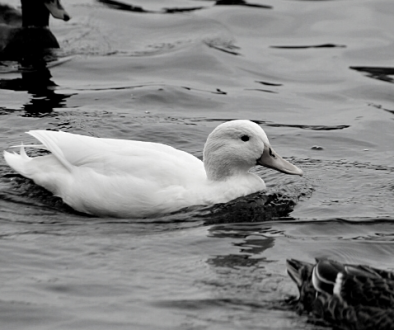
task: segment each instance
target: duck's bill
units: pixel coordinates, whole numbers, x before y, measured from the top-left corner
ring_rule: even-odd
[[[298,287],[301,287],[303,283],[303,279],[301,277],[301,270],[303,266],[301,262],[297,260],[293,259],[287,259],[286,262],[287,273],[288,273],[292,280],[296,283]]]
[[[60,2],[60,0],[45,0],[44,3],[47,8],[53,17],[67,21],[71,18],[69,14],[66,12],[64,8]]]
[[[270,168],[271,168],[284,173],[294,175],[298,175],[303,176],[303,171],[296,166],[285,160],[278,154],[269,146],[265,146],[264,152],[261,157],[257,160],[257,164]]]

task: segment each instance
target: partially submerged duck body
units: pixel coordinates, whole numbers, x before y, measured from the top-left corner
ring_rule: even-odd
[[[296,302],[298,312],[312,313],[314,320],[321,320],[337,329],[352,330],[386,330],[393,329],[394,319],[394,273],[364,265],[356,265],[342,264],[328,259],[318,260],[313,264],[289,258],[287,262],[287,272],[297,285],[299,292],[299,296]]]
[[[59,45],[55,37],[49,29],[49,19],[50,15],[56,18],[67,21],[71,18],[61,5],[60,0],[21,0],[22,8],[21,18],[16,14],[6,13],[5,6],[3,12],[8,17],[1,20],[5,23],[0,24],[0,60],[22,60],[28,57],[39,56],[44,50],[48,49],[59,48]]]
[[[28,132],[43,144],[36,147],[51,151],[50,155],[32,158],[27,156],[22,145],[20,154],[3,152],[7,163],[16,171],[60,197],[69,205],[78,211],[99,216],[124,217],[149,217],[173,212],[194,205],[209,205],[226,202],[265,189],[265,183],[260,177],[248,171],[257,164],[269,167],[288,174],[302,175],[302,171],[279,156],[272,148],[262,128],[258,125],[247,120],[236,120],[221,124],[210,134],[205,145],[203,162],[190,154],[163,144],[137,141],[96,138],[62,132],[44,131],[34,131]]]

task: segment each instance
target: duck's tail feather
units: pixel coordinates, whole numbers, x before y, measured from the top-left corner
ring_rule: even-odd
[[[30,160],[31,162],[31,158],[26,154],[25,149],[23,144],[22,144],[18,147],[20,147],[20,152],[19,154],[15,152],[11,153],[6,151],[5,150],[3,154],[5,159],[8,165],[21,175],[28,176],[26,165]]]
[[[292,280],[296,283],[298,287],[301,287],[305,281],[309,281],[311,278],[312,274],[313,264],[306,262],[294,259],[287,259],[286,262],[287,273],[288,273]]]
[[[28,164],[35,158],[31,158],[26,154],[25,149],[26,147],[33,148],[42,149],[50,151],[56,158],[61,165],[70,172],[73,172],[73,167],[63,154],[62,150],[58,146],[56,142],[56,135],[59,132],[37,130],[26,132],[38,140],[43,144],[24,145],[23,142],[21,145],[11,146],[14,148],[20,147],[20,154],[14,152],[12,153],[4,151],[4,157],[8,165],[23,176],[30,177],[30,171]]]
[[[27,148],[25,147],[31,148],[42,149],[47,150],[47,149],[43,144],[37,145],[39,144],[35,145],[25,145],[22,143],[19,145],[10,146],[10,148],[22,148],[20,147]]]
[[[34,137],[42,143],[45,149],[51,152],[57,159],[69,172],[73,172],[73,167],[67,159],[61,149],[57,145],[55,136],[60,133],[61,134],[63,132],[57,132],[41,130],[33,130],[35,131],[30,131],[26,133]],[[39,147],[36,145],[34,145],[34,147]]]

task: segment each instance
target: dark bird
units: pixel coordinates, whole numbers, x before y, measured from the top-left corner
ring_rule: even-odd
[[[319,321],[336,329],[351,330],[385,330],[394,329],[394,273],[364,265],[357,265],[343,264],[328,259],[318,260],[313,264],[288,258],[286,266],[288,274],[298,287],[299,295],[295,300],[296,308],[299,313],[308,312],[313,321]]]
[[[59,48],[59,45],[55,37],[49,29],[49,18],[50,14],[56,18],[68,21],[70,17],[61,4],[59,0],[21,0],[22,8],[22,13],[5,5],[0,5],[0,60],[13,60],[20,61],[28,57],[41,56],[46,49]]]

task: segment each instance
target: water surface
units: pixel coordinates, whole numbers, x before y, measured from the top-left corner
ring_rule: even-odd
[[[20,72],[16,63],[2,63],[0,77],[0,150],[15,144],[34,142],[24,131],[32,129],[58,129],[92,136],[143,140],[165,143],[201,157],[206,136],[222,121],[245,118],[256,121],[263,127],[276,151],[304,170],[304,178],[292,177],[261,168],[255,170],[267,183],[269,190],[214,209],[195,209],[154,219],[100,219],[75,213],[47,192],[17,175],[0,160],[0,222],[1,274],[0,325],[5,329],[319,329],[293,312],[283,301],[297,290],[285,272],[285,258],[297,258],[311,261],[316,257],[330,257],[346,262],[367,264],[388,269],[394,269],[393,178],[394,99],[393,94],[393,3],[389,0],[339,1],[193,1],[179,0],[157,1],[125,0],[121,2],[62,0],[73,18],[69,23],[51,20],[51,29],[63,47],[44,73]],[[275,199],[268,207],[264,202]]]

